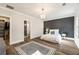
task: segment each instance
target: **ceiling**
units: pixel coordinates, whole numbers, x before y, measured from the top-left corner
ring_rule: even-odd
[[[56,17],[70,14],[75,12],[76,9],[78,5],[77,3],[66,3],[65,7],[64,5],[63,7],[62,3],[0,3],[1,6],[5,7],[7,5],[13,6],[14,8],[14,10],[24,13],[24,14],[28,14],[35,17],[40,18],[41,10],[43,7],[46,13],[46,20],[50,20]]]

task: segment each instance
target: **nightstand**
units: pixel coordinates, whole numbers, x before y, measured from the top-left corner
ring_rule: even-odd
[[[66,40],[66,37],[62,37],[62,40]]]

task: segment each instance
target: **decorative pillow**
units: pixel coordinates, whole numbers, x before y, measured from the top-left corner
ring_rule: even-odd
[[[51,34],[55,34],[55,31],[51,31]]]

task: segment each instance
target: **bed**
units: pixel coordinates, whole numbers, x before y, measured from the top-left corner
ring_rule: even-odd
[[[50,29],[49,33],[47,34],[45,34],[41,36],[41,40],[44,40],[49,41],[55,43],[61,44],[61,40],[62,38],[59,32],[59,29]]]

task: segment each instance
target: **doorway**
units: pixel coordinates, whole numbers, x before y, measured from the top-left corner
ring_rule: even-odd
[[[24,40],[26,41],[30,41],[30,22],[26,20],[24,20]]]
[[[6,45],[10,45],[10,18],[5,16],[0,16],[0,38],[3,38],[4,42],[5,40]]]

